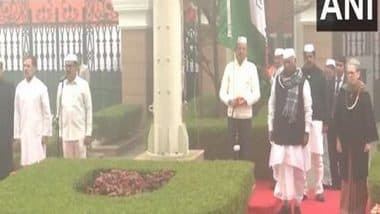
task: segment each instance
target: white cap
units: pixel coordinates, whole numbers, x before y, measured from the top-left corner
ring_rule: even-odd
[[[247,38],[243,36],[239,36],[237,40],[237,43],[243,44],[247,44]]]
[[[309,44],[305,44],[304,47],[304,52],[310,53],[315,51],[314,45],[310,43]]]
[[[336,63],[334,59],[329,58],[329,59],[326,60],[326,66],[332,66],[336,67]]]
[[[286,48],[285,50],[284,48],[283,59],[286,59],[290,57],[293,57],[297,56],[295,54],[295,50],[292,48]]]
[[[66,55],[66,56],[64,60],[64,62],[78,62],[78,59],[76,55],[74,54],[70,54]]]
[[[274,56],[283,56],[284,52],[284,49],[280,48],[276,48],[274,52]]]

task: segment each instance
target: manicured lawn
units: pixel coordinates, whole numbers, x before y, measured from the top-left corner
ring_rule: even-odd
[[[14,175],[0,182],[0,213],[40,213],[127,213],[156,213],[168,214],[187,213],[244,213],[246,208],[253,181],[252,164],[247,162],[225,161],[179,162],[161,162],[118,160],[74,160],[48,159],[40,164],[35,165],[20,170]],[[145,193],[131,197],[111,198],[103,196],[86,195],[78,190],[78,186],[88,174],[97,169],[108,169],[110,168],[119,168],[146,171],[162,169],[170,169],[175,171],[175,175],[167,185],[160,189],[150,193]]]
[[[380,203],[380,153],[378,150],[372,157],[368,180],[369,186],[370,197],[372,202],[376,203]]]

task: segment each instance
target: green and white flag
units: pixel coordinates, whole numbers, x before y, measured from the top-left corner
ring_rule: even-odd
[[[266,26],[265,11],[264,0],[219,0],[219,12],[218,35],[218,39],[220,43],[229,48],[234,49],[236,45],[236,41],[239,36],[245,36],[248,40],[248,58],[260,66],[265,63],[266,32],[265,30]]]

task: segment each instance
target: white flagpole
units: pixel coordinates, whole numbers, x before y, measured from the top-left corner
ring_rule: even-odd
[[[226,5],[227,9],[226,7],[227,11],[227,36],[228,38],[232,38],[232,24],[231,9],[231,0],[227,0],[227,7]]]

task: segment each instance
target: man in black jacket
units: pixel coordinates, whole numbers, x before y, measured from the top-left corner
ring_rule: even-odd
[[[302,69],[303,72],[310,84],[312,100],[312,108],[313,112],[312,119],[312,125],[310,133],[309,141],[308,145],[310,150],[311,156],[311,171],[313,172],[316,184],[313,189],[315,190],[315,199],[318,201],[324,201],[324,191],[322,182],[323,178],[323,134],[326,124],[326,80],[321,69],[315,64],[316,53],[313,44],[306,44],[304,47],[304,59],[305,63]],[[308,186],[305,181],[305,197],[307,192]]]
[[[336,57],[336,63],[335,74],[333,78],[327,82],[327,104],[328,102],[327,117],[328,128],[327,132],[328,144],[328,148],[330,163],[330,167],[332,183],[332,188],[336,189],[340,189],[341,178],[340,173],[340,156],[336,149],[336,140],[337,142],[336,128],[334,124],[335,106],[337,97],[340,90],[342,86],[345,81],[344,70],[345,72],[345,63],[346,63],[345,59],[342,55],[341,57]]]

